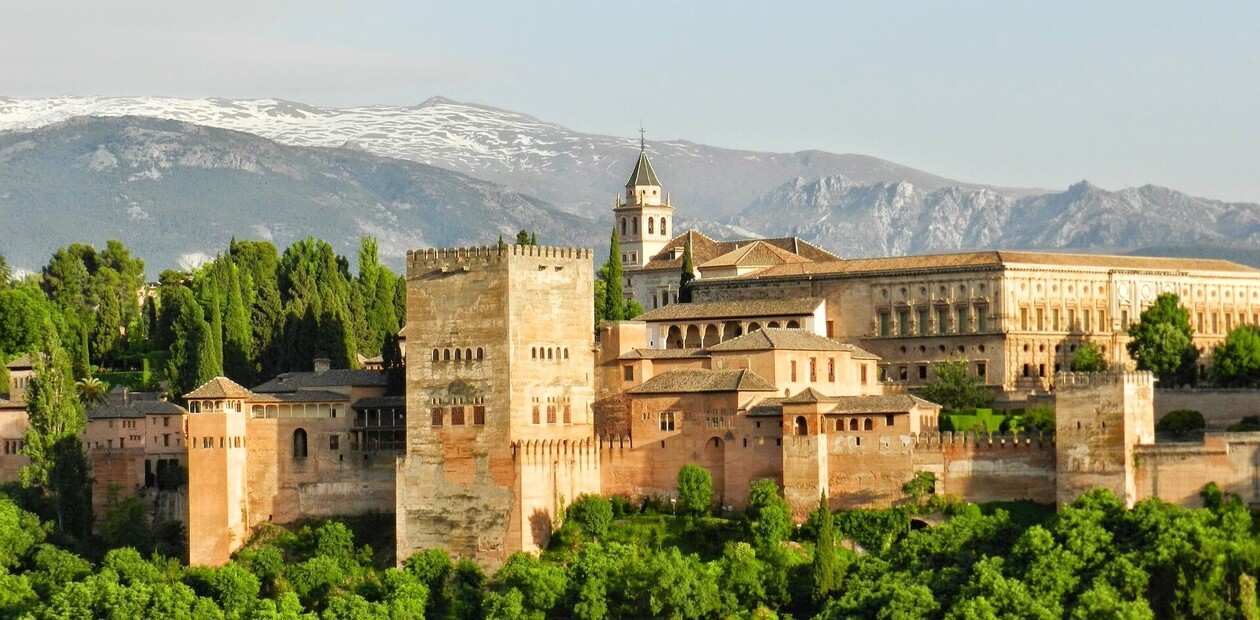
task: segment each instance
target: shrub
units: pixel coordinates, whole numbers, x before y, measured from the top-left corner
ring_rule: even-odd
[[[597,540],[606,536],[613,519],[613,510],[612,503],[607,499],[598,495],[581,495],[567,508],[567,520],[577,525],[587,535]]]
[[[1226,431],[1233,432],[1255,432],[1260,431],[1260,416],[1246,416],[1239,422],[1229,426]]]
[[[1165,415],[1156,425],[1156,431],[1182,434],[1191,431],[1204,429],[1206,425],[1204,417],[1200,412],[1193,410],[1174,410]]]

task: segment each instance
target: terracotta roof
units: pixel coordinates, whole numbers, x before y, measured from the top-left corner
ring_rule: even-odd
[[[751,267],[812,262],[811,260],[760,240],[747,244],[699,265],[701,269],[706,268],[740,266],[747,266]]]
[[[786,278],[810,275],[843,274],[859,275],[872,273],[927,269],[962,269],[980,267],[999,268],[1012,265],[1047,265],[1063,267],[1125,269],[1141,269],[1167,271],[1203,271],[1232,272],[1252,274],[1260,273],[1259,269],[1224,260],[1058,253],[1047,252],[997,251],[854,259],[825,263],[808,263],[779,265],[739,277],[756,278]]]
[[[647,322],[677,320],[769,317],[786,316],[811,316],[823,301],[819,298],[790,298],[788,299],[768,299],[686,303],[672,304],[646,312],[634,320]]]
[[[211,379],[194,390],[183,396],[186,399],[249,398],[253,395],[249,390],[225,377],[220,376]]]
[[[250,402],[260,403],[277,402],[344,402],[349,400],[350,396],[343,393],[318,390],[301,390],[301,391],[278,393],[255,393]]]
[[[344,387],[383,387],[387,385],[388,377],[384,371],[368,370],[333,369],[321,372],[296,372],[284,373],[265,383],[254,387],[253,391],[257,393],[290,392],[300,389],[311,388]]]
[[[170,402],[155,400],[134,400],[124,403],[110,403],[99,407],[87,413],[87,419],[143,418],[147,415],[182,415],[188,412],[184,409]]]
[[[825,395],[811,387],[809,387],[799,393],[788,398],[782,399],[781,404],[802,404],[836,402],[835,397],[830,397]]]
[[[751,370],[743,369],[733,370],[673,370],[656,376],[641,385],[626,391],[633,394],[656,394],[747,391],[776,391],[775,386]]]
[[[630,178],[626,184],[626,188],[637,186],[660,186],[660,183],[649,161],[645,150],[641,150],[640,154]]]
[[[889,413],[900,413],[909,411],[917,405],[932,407],[940,406],[909,394],[885,395],[848,396],[834,397],[831,402],[838,403],[827,413],[842,414]]]
[[[6,368],[13,369],[29,369],[33,367],[31,357],[29,354],[25,354],[6,365]]]
[[[765,398],[757,402],[750,407],[748,411],[748,415],[753,416],[773,416],[777,417],[782,415],[782,405],[785,398]]]
[[[853,345],[839,342],[803,329],[786,329],[772,328],[758,330],[709,347],[705,350],[711,352],[754,351],[778,349],[814,351],[858,351],[870,355]]]
[[[675,359],[691,357],[707,357],[707,353],[702,349],[634,349],[622,355],[619,359],[623,360],[644,359]]]
[[[693,264],[700,265],[729,253],[739,248],[759,242],[818,263],[836,262],[842,259],[819,247],[794,237],[724,241],[717,241],[697,231],[691,230],[676,237],[664,245],[662,250],[648,260],[644,266],[637,270],[627,270],[627,273],[646,270],[681,270],[683,254],[682,249],[689,238],[692,244]]]

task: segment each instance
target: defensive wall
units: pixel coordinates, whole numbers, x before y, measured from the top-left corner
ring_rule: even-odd
[[[1260,416],[1260,390],[1250,389],[1200,388],[1172,388],[1155,390],[1154,404],[1156,422],[1172,410],[1195,410],[1203,414],[1208,430],[1223,431],[1229,426],[1248,416]]]

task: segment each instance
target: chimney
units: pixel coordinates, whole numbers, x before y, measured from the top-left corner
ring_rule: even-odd
[[[124,386],[122,391],[123,405],[130,404],[129,392],[129,388],[126,386]]]
[[[322,357],[320,358],[315,358],[313,364],[315,373],[322,373],[330,370],[331,364],[331,359]]]

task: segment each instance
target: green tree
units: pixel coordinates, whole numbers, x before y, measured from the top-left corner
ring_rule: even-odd
[[[690,303],[692,299],[691,283],[695,278],[695,268],[693,258],[691,236],[688,234],[685,242],[681,271],[679,292],[678,299],[678,303]]]
[[[1126,347],[1131,357],[1136,361],[1138,370],[1153,371],[1166,386],[1192,383],[1198,353],[1192,342],[1193,332],[1189,322],[1189,311],[1182,307],[1179,297],[1174,293],[1163,293],[1157,297],[1152,306],[1142,312],[1140,320],[1129,327],[1130,340]]]
[[[688,463],[681,468],[677,476],[677,483],[678,503],[684,514],[694,516],[703,516],[708,514],[711,508],[713,499],[712,477],[706,468]]]
[[[604,292],[605,290],[605,304],[604,319],[610,321],[619,321],[625,319],[625,300],[622,287],[623,271],[623,264],[621,260],[619,245],[619,239],[615,226],[611,236],[609,258],[605,265],[606,269]]]
[[[530,240],[530,235],[528,231],[522,229],[517,233],[516,238],[516,245],[526,246],[531,245]]]
[[[826,494],[820,496],[819,506],[816,511],[818,526],[812,571],[812,593],[815,604],[821,605],[838,589],[843,578],[844,567],[836,552],[833,516],[828,505]]]
[[[106,402],[110,388],[109,384],[96,377],[87,377],[76,382],[75,385],[78,396],[80,400],[86,408],[93,408],[102,405]]]
[[[118,486],[114,485],[108,489],[108,495],[98,532],[108,548],[131,547],[145,555],[153,549],[153,531],[147,508],[139,498],[132,496],[120,497]]]
[[[902,492],[917,504],[921,505],[924,498],[935,492],[936,478],[935,474],[931,472],[922,470],[918,470],[913,475],[911,479],[902,485]]]
[[[1212,357],[1212,378],[1219,385],[1233,387],[1245,387],[1254,386],[1260,383],[1260,330],[1253,326],[1240,325],[1229,333],[1223,343],[1215,348]]]
[[[210,345],[211,329],[201,308],[188,288],[183,286],[164,287],[162,300],[163,314],[169,322],[170,339],[166,374],[172,397],[178,399],[215,376],[212,354]]]
[[[1077,347],[1070,360],[1070,366],[1073,371],[1080,372],[1101,372],[1107,370],[1108,364],[1097,343],[1090,341],[1086,341]]]
[[[787,501],[780,495],[777,481],[764,477],[753,482],[750,487],[746,516],[748,520],[751,539],[757,551],[774,548],[789,537],[792,529],[791,511]]]
[[[606,536],[613,521],[613,515],[612,504],[608,499],[598,495],[585,494],[578,497],[566,510],[566,520],[577,524],[583,532],[596,541]]]
[[[968,372],[968,361],[960,359],[954,359],[933,364],[934,378],[923,385],[917,392],[920,397],[943,406],[947,409],[961,409],[986,407],[993,402],[993,395],[984,387],[982,379]]]
[[[13,278],[13,272],[3,254],[0,254],[0,291],[8,288]]]

